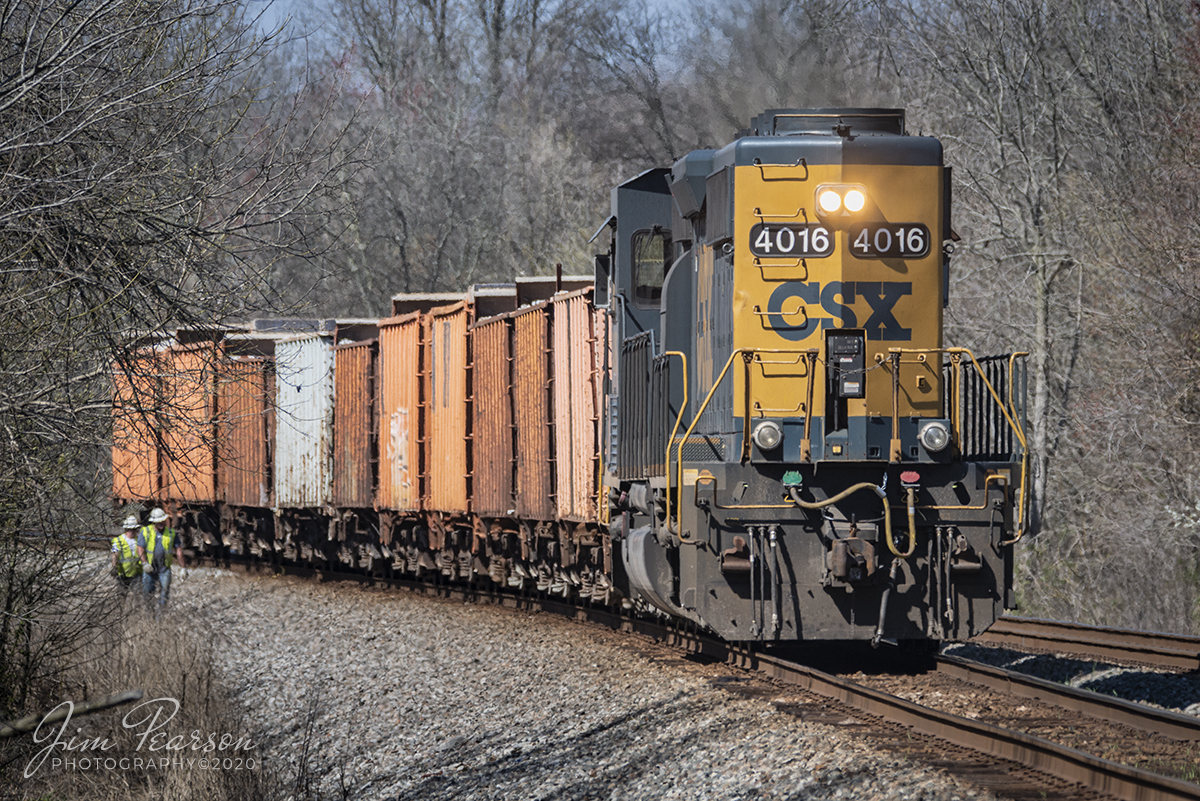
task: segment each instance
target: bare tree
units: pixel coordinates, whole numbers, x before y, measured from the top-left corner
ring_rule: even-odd
[[[1069,35],[1082,8],[1054,0],[1024,0],[1014,3],[989,0],[947,0],[941,3],[915,5],[881,14],[882,36],[892,35],[897,27],[908,26],[905,56],[918,59],[911,65],[897,62],[897,72],[907,72],[924,103],[917,110],[948,143],[957,181],[956,225],[966,236],[967,253],[961,263],[979,271],[980,279],[969,282],[982,289],[1004,286],[1006,291],[986,300],[999,314],[980,314],[980,304],[957,304],[968,314],[950,317],[971,339],[988,346],[988,330],[1015,344],[1027,342],[1032,354],[1033,389],[1031,407],[1036,516],[1046,495],[1049,468],[1063,430],[1064,410],[1077,378],[1084,297],[1088,275],[1095,273],[1096,255],[1079,219],[1095,197],[1090,180],[1095,161],[1108,155],[1111,127],[1105,124],[1105,108],[1081,76],[1075,44]]]
[[[691,69],[705,90],[699,101],[707,110],[696,124],[719,121],[728,131],[744,128],[750,118],[767,108],[892,105],[900,102],[892,76],[879,68],[879,51],[869,43],[873,19],[871,4],[857,0],[792,0],[783,3],[743,0],[739,3],[714,5],[701,12],[697,38],[685,48]]]
[[[572,44],[580,28],[596,25],[608,6],[591,0],[492,2],[445,7],[418,0],[384,3],[373,0],[333,0],[317,7],[300,27],[314,31],[306,45],[323,53],[323,62],[345,73],[343,104],[360,115],[351,128],[373,167],[359,176],[334,224],[317,232],[330,249],[323,265],[321,301],[326,314],[386,314],[388,298],[396,292],[460,289],[473,282],[511,280],[514,275],[544,273],[563,262],[569,271],[591,269],[585,234],[602,214],[612,177],[580,152],[575,127],[564,123],[570,98],[579,90],[571,83],[584,74]],[[302,287],[310,284],[314,263],[285,259],[275,272]]]
[[[306,119],[284,95],[269,103],[258,84],[258,65],[274,42],[254,33],[234,0],[153,0],[149,2],[37,0],[3,6],[0,16],[0,294],[0,494],[0,714],[11,716],[31,700],[27,693],[77,647],[82,615],[72,551],[50,536],[30,548],[21,533],[110,532],[106,443],[111,442],[109,368],[133,375],[139,368],[127,333],[200,324],[213,325],[273,303],[263,264],[282,253],[312,253],[315,202],[355,168],[340,140],[323,126],[329,106],[308,106]]]
[[[892,71],[918,102],[912,115],[948,142],[948,161],[955,166],[956,229],[965,238],[956,257],[949,323],[959,338],[985,350],[1014,348],[1032,351],[1031,443],[1034,454],[1034,513],[1046,521],[1047,535],[1024,549],[1025,600],[1041,613],[1087,620],[1184,628],[1190,624],[1177,613],[1181,597],[1196,597],[1187,587],[1187,556],[1162,536],[1169,496],[1194,480],[1195,466],[1178,451],[1182,432],[1172,402],[1183,377],[1171,366],[1180,349],[1161,301],[1172,293],[1164,279],[1182,265],[1175,257],[1147,258],[1152,222],[1165,219],[1162,186],[1145,167],[1170,158],[1164,123],[1186,91],[1181,67],[1186,41],[1176,22],[1186,12],[1182,2],[1081,3],[1070,0],[950,0],[932,4],[877,4],[881,47],[891,54]],[[1143,595],[1147,580],[1162,588],[1161,599],[1136,605],[1098,603],[1096,599]]]

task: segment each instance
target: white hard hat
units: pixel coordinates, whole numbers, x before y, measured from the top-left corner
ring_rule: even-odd
[[[152,523],[164,522],[168,520],[168,517],[164,510],[160,508],[155,508],[151,513],[148,520]]]
[[[123,525],[124,529],[134,529],[138,527],[138,520],[136,516],[131,514],[125,518]]]

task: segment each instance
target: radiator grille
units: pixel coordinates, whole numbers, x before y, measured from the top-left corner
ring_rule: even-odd
[[[1005,416],[1003,410],[984,382],[984,376],[995,390],[1002,404],[1010,405],[1016,410],[1017,420],[1024,424],[1027,372],[1024,361],[1016,361],[1010,377],[1010,361],[1007,355],[978,359],[982,374],[969,363],[963,364],[961,396],[958,409],[953,409],[952,392],[944,392],[943,416],[955,420],[955,411],[961,412],[960,449],[962,458],[967,461],[1016,461],[1022,454],[1020,442]],[[946,362],[943,366],[944,387],[953,387],[954,366]]]

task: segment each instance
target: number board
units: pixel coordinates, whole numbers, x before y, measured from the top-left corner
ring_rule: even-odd
[[[902,258],[907,259],[923,257],[929,253],[930,241],[929,231],[924,225],[917,223],[868,223],[852,225],[849,230],[850,253],[861,259]]]
[[[750,233],[750,246],[751,254],[756,257],[779,257],[810,258],[825,257],[832,253],[834,246],[834,239],[830,231],[823,226],[811,224],[771,223],[759,223],[752,227]]]

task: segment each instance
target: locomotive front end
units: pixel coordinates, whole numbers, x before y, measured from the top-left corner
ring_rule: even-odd
[[[622,402],[613,417],[623,436],[636,421],[625,396],[645,389],[649,441],[658,443],[663,457],[637,475],[618,453],[610,480],[631,593],[669,613],[694,620],[727,639],[742,641],[814,639],[959,640],[981,633],[1011,604],[1012,543],[1023,527],[1023,363],[1017,354],[983,360],[943,342],[943,312],[948,288],[951,180],[938,139],[905,135],[903,111],[880,109],[768,111],[730,146],[688,154],[669,175],[671,260],[661,290],[658,328],[647,337],[624,328],[624,354],[634,353],[636,336],[642,336],[646,378],[635,360],[622,360],[615,384]],[[627,252],[634,278],[648,250],[619,246],[628,232],[618,209],[612,256],[618,263]]]

